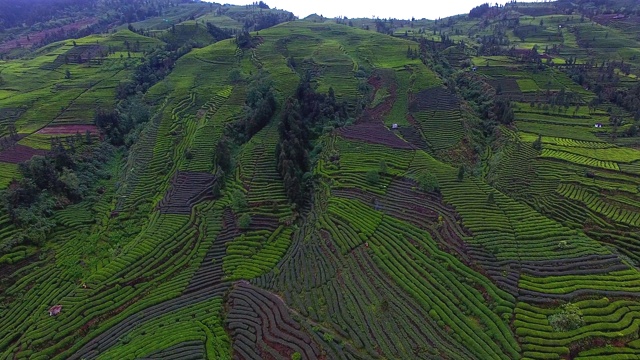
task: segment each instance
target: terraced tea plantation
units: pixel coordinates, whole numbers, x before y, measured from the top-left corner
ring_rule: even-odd
[[[440,21],[414,20],[327,19],[318,16],[284,22],[285,12],[256,4],[244,6],[190,4],[99,34],[61,41],[31,51],[31,58],[0,60],[0,281],[0,359],[640,359],[640,139],[638,130],[640,95],[637,34],[637,7],[623,11],[609,3],[606,15],[590,2],[561,3],[510,4]],[[30,218],[16,204],[27,201],[48,206],[41,219]],[[82,195],[62,197],[75,183]],[[33,198],[30,191],[37,186],[49,186]],[[49,160],[49,173],[37,172]],[[131,121],[129,128],[109,121]]]

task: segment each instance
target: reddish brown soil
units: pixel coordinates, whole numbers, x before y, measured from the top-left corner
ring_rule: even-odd
[[[358,119],[356,123],[382,122],[385,115],[389,113],[397,98],[397,86],[396,82],[389,78],[389,75],[383,73],[381,74],[375,75],[369,78],[368,83],[374,87],[374,96],[383,86],[387,85],[388,87],[389,96],[384,101],[373,108],[367,108]]]
[[[301,350],[304,359],[322,359],[321,349],[306,332],[303,327],[291,317],[291,312],[282,299],[275,294],[255,287],[246,281],[236,282],[235,288],[231,291],[227,305],[229,309],[226,321],[230,326],[231,335],[234,340],[233,347],[243,348],[245,355],[251,358],[269,359],[282,358],[289,359],[296,350]],[[251,340],[245,336],[238,336],[237,329],[244,329],[255,335],[255,339]]]
[[[406,118],[409,123],[413,126],[418,126],[418,124],[413,115],[411,114],[407,114]]]
[[[469,165],[476,163],[478,160],[478,156],[472,147],[470,140],[464,137],[456,146],[445,152],[448,159],[455,163],[463,163]]]
[[[340,135],[348,139],[365,141],[372,143],[385,145],[393,148],[406,149],[413,149],[414,147],[397,136],[383,124],[383,119],[391,110],[397,98],[397,85],[393,78],[387,73],[382,72],[374,75],[368,79],[368,84],[374,87],[374,95],[386,85],[389,94],[383,102],[372,108],[367,108],[357,120],[355,125],[346,127],[339,130]]]
[[[621,14],[604,14],[593,17],[593,20],[599,24],[607,26],[613,22],[628,23],[636,24],[640,21],[640,17],[636,16],[632,16]]]
[[[23,162],[30,160],[33,156],[38,155],[42,155],[46,154],[46,151],[32,148],[24,145],[15,144],[11,148],[1,151],[0,152],[0,162],[14,163],[15,164]]]
[[[410,150],[415,148],[411,144],[403,140],[381,123],[363,123],[343,128],[338,131],[340,135],[347,139],[364,141],[371,143],[384,145],[393,148]]]
[[[415,112],[422,111],[452,111],[459,110],[460,106],[460,103],[457,97],[444,87],[436,87],[423,90],[419,92],[415,95],[415,99],[409,106],[411,111]]]
[[[163,213],[168,214],[179,214],[186,215],[190,214],[193,206],[200,201],[211,197],[211,190],[216,180],[215,176],[209,173],[189,172],[177,172],[172,179],[171,187],[167,192],[162,200],[158,205],[159,210]]]
[[[48,126],[36,132],[39,134],[56,135],[66,135],[79,133],[84,134],[88,131],[94,134],[98,134],[98,128],[94,125],[61,125],[57,126]]]

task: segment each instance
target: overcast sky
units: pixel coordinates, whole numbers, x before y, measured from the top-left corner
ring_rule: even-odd
[[[432,19],[466,13],[474,7],[488,1],[484,0],[420,0],[416,1],[406,0],[389,0],[385,1],[371,0],[366,1],[360,0],[355,1],[347,0],[263,0],[271,7],[290,11],[300,18],[314,13],[328,17],[346,16],[350,18],[369,17],[408,19],[412,17],[419,19],[425,18]],[[503,4],[508,1],[500,0],[496,2]],[[243,0],[236,3],[248,3]],[[491,4],[496,4],[494,0]]]

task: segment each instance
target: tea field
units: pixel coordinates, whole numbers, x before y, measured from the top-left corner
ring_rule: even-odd
[[[640,153],[637,118],[631,106],[599,91],[603,85],[633,98],[639,72],[636,16],[619,21],[606,14],[580,16],[588,10],[559,3],[512,4],[487,10],[481,19],[465,15],[441,20],[297,19],[243,34],[244,21],[261,12],[257,6],[191,4],[130,24],[105,33],[57,42],[33,52],[30,58],[0,60],[0,189],[9,194],[29,172],[20,164],[59,146],[90,151],[112,140],[113,132],[97,123],[104,109],[135,114],[117,95],[140,74],[152,52],[171,49],[181,35],[198,39],[166,68],[166,76],[134,87],[130,96],[150,110],[148,121],[131,131],[106,159],[100,176],[81,200],[55,204],[48,219],[54,224],[40,243],[28,240],[9,203],[0,209],[0,359],[632,359],[640,357]],[[298,170],[309,200],[301,204],[291,200],[291,175],[282,176],[282,163],[308,158],[309,169]],[[269,100],[259,89],[263,84],[275,105],[266,122],[249,133]],[[303,131],[286,122],[303,117],[304,111],[321,115]],[[230,38],[214,40],[205,23],[230,31]],[[490,34],[509,42],[501,51],[488,49]],[[289,160],[284,149],[309,142],[308,146]],[[554,60],[528,61],[531,47]],[[296,130],[304,136],[283,140],[283,133]],[[321,95],[313,108],[305,109],[305,100]],[[263,9],[267,16],[278,16],[280,10]],[[310,84],[312,96],[299,84]]]

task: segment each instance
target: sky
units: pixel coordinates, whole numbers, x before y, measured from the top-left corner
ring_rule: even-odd
[[[410,19],[414,17],[418,19],[434,19],[466,13],[476,6],[489,1],[485,0],[402,0],[390,0],[385,1],[371,0],[366,1],[358,0],[354,1],[346,0],[263,0],[271,7],[290,11],[300,18],[314,13],[328,17],[346,16],[350,18],[367,17]],[[496,2],[503,4],[508,1],[500,0]],[[238,5],[244,1],[237,1]],[[496,4],[495,0],[489,3]]]

